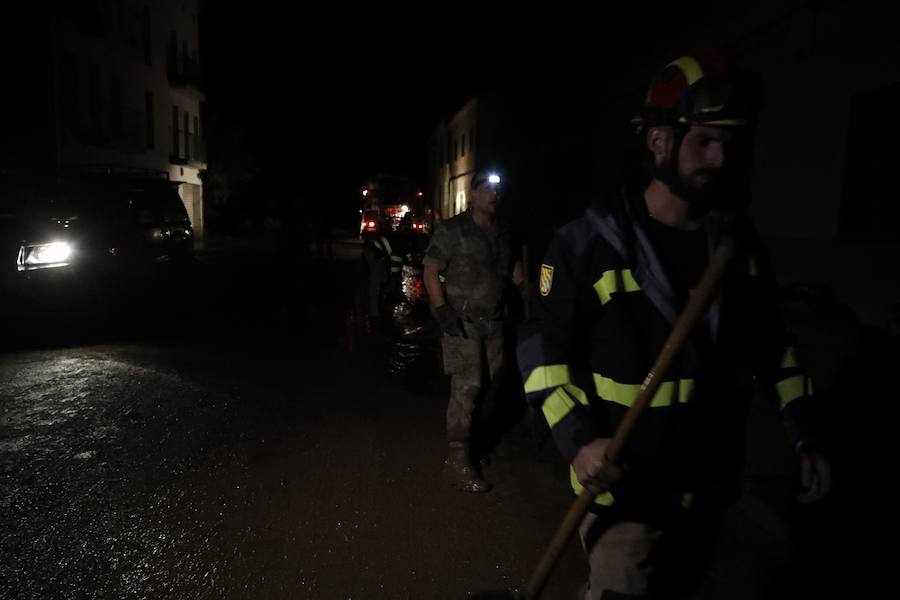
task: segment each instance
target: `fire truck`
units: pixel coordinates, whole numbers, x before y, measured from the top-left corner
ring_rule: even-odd
[[[366,180],[362,190],[359,233],[360,237],[387,229],[397,230],[404,217],[409,213],[415,214],[421,212],[423,202],[422,193],[417,185],[406,177],[379,174]]]

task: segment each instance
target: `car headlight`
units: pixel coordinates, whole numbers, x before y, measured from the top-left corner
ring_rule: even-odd
[[[72,249],[71,245],[65,242],[50,242],[52,243],[25,245],[20,248],[17,264],[19,271],[55,267],[67,266],[72,253]]]

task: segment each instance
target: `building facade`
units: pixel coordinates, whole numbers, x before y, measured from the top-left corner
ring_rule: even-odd
[[[3,98],[8,132],[0,158],[4,168],[28,168],[43,172],[81,170],[119,172],[166,178],[179,184],[179,191],[198,237],[203,235],[203,195],[202,176],[207,166],[203,129],[204,94],[201,85],[198,0],[89,0],[81,2],[43,4],[17,14],[6,22],[12,34],[6,36],[4,51],[14,55],[12,82],[19,84],[16,96]]]

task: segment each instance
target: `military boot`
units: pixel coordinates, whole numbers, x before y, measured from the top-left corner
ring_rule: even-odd
[[[488,492],[491,488],[490,484],[481,477],[476,469],[471,465],[468,445],[464,443],[451,443],[448,448],[448,454],[445,463],[445,471],[450,478],[453,486],[463,491],[478,493]]]

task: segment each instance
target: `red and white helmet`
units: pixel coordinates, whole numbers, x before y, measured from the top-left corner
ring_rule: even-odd
[[[633,122],[640,130],[657,125],[667,125],[671,126],[697,124],[713,126],[743,126],[755,116],[754,100],[758,99],[758,94],[752,93],[749,80],[738,76],[730,67],[724,54],[714,49],[701,49],[680,57],[666,65],[652,80],[642,108]]]

